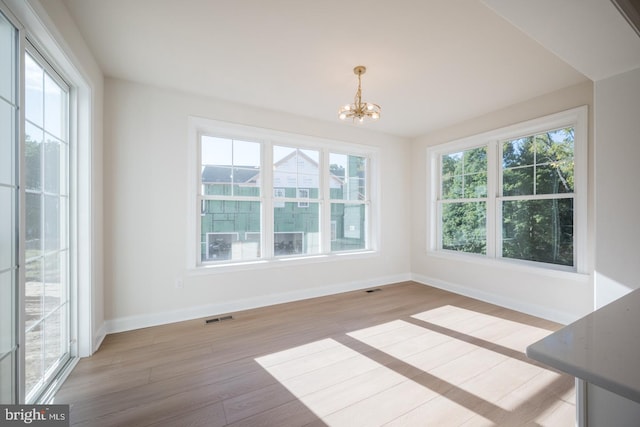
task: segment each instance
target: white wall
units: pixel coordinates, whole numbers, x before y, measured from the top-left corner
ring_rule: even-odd
[[[639,182],[640,140],[640,68],[606,79],[597,81],[595,85],[596,179],[596,244],[596,261],[595,306],[599,308],[631,291],[640,287],[640,188]]]
[[[405,280],[409,278],[410,265],[409,256],[409,168],[410,145],[408,141],[340,123],[328,123],[234,104],[115,79],[105,79],[105,202],[105,314],[110,332],[229,312],[245,308]],[[199,274],[186,270],[187,233],[194,232],[187,229],[188,189],[187,127],[188,115],[379,147],[381,164],[382,228],[380,255],[375,257],[300,265],[295,263],[278,268],[248,269],[240,271]],[[183,278],[184,288],[176,288],[175,280]]]
[[[590,110],[590,124],[592,120],[593,89],[591,81],[536,98],[532,100],[422,136],[413,142],[411,159],[412,181],[412,214],[411,269],[414,280],[460,293],[542,317],[565,323],[571,322],[591,311],[593,306],[593,288],[591,275],[565,274],[550,274],[534,268],[520,268],[506,267],[504,263],[496,262],[488,265],[483,263],[458,261],[427,255],[427,245],[426,200],[428,171],[427,166],[427,147],[470,136],[583,105],[588,105]],[[592,127],[589,131],[589,211],[588,218],[589,228],[588,271],[592,272],[593,260],[593,156]]]

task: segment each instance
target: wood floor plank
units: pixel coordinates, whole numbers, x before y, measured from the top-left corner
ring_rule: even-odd
[[[537,425],[572,426],[575,409],[573,379],[525,358],[525,347],[561,326],[551,322],[410,281],[381,287],[380,293],[351,292],[233,313],[233,320],[208,325],[201,319],[108,335],[96,355],[82,360],[56,395],[55,403],[70,403],[72,426],[304,426],[381,426]]]

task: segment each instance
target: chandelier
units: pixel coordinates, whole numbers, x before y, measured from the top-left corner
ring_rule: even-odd
[[[374,120],[380,118],[381,107],[376,104],[366,102],[362,102],[361,95],[361,77],[366,71],[366,67],[362,66],[356,66],[353,71],[358,77],[358,88],[354,98],[353,104],[349,104],[342,106],[339,110],[339,119],[344,120],[351,118],[355,123],[356,119],[360,123],[364,122],[365,116]]]

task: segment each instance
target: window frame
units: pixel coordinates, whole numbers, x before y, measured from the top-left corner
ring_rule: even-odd
[[[188,169],[189,177],[188,181],[187,262],[187,271],[191,274],[204,274],[245,268],[250,265],[254,268],[267,268],[280,266],[282,262],[291,263],[308,263],[328,261],[346,256],[357,257],[368,257],[378,255],[379,215],[378,154],[380,150],[376,147],[303,135],[192,116],[188,116]],[[200,197],[201,179],[200,143],[202,135],[261,143],[261,188],[259,197],[261,205],[261,232],[264,236],[260,245],[260,258],[253,260],[241,260],[226,262],[204,262],[200,259],[201,249],[201,208],[196,204]],[[331,153],[360,156],[367,159],[368,169],[365,184],[368,188],[365,202],[367,212],[365,238],[366,248],[362,250],[331,252],[331,212],[329,158]],[[274,247],[274,208],[281,202],[309,202],[320,203],[320,229],[321,249],[319,253],[309,254],[276,255]],[[320,185],[318,199],[282,198],[277,197],[280,188],[273,185],[273,146],[285,146],[319,151]]]
[[[565,272],[585,274],[587,270],[587,242],[588,146],[588,106],[582,106],[460,139],[433,146],[427,149],[427,162],[428,178],[427,192],[428,208],[426,213],[427,221],[426,251],[428,255],[457,260],[464,260],[485,263],[494,263],[531,268],[541,271]],[[501,193],[502,161],[501,163],[502,142],[561,128],[570,126],[574,127],[574,189],[573,193],[574,207],[574,266],[565,266],[534,261],[506,258],[501,255],[502,235],[502,211],[500,205],[505,198]],[[463,151],[482,146],[487,146],[487,239],[486,254],[475,254],[442,249],[441,209],[438,208],[441,184],[441,156],[459,151]]]

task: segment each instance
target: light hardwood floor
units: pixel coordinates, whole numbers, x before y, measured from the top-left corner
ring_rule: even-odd
[[[525,347],[560,327],[554,323],[419,284],[408,282],[381,287],[379,292],[359,291],[234,313],[234,319],[207,325],[202,319],[109,335],[97,353],[81,361],[57,394],[55,403],[70,403],[73,426],[367,426],[574,426],[575,410],[573,379],[528,359],[524,354]]]

